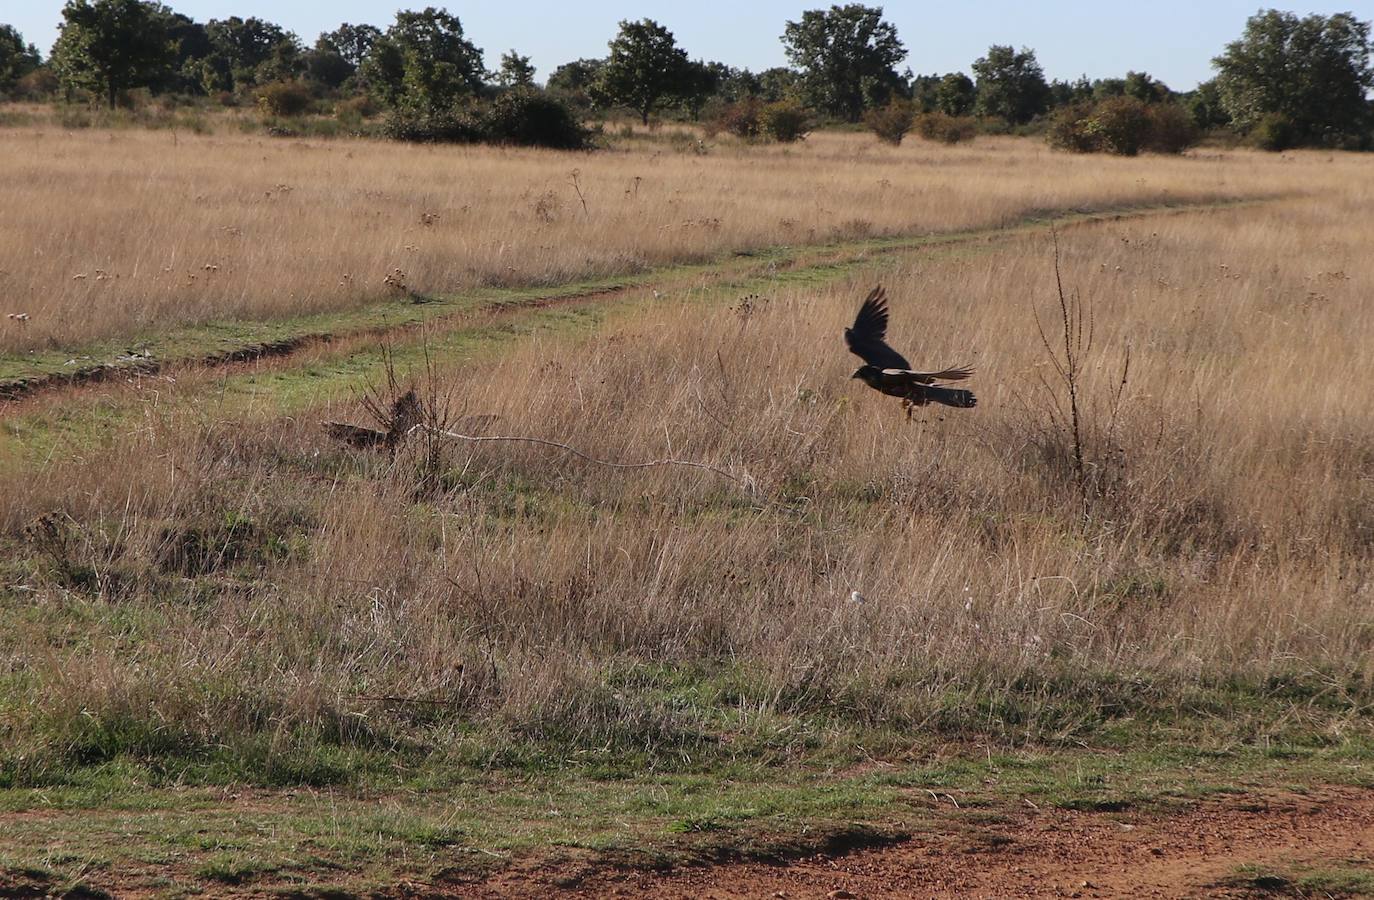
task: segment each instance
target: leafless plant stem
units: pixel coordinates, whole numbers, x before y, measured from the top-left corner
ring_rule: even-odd
[[[589,215],[589,212],[585,196],[581,188],[579,177],[581,172],[577,168],[570,171],[570,182],[576,193],[583,209],[584,215]]]
[[[1051,228],[1054,252],[1054,267],[1058,305],[1061,316],[1062,344],[1057,347],[1053,345],[1037,312],[1035,316],[1038,332],[1043,346],[1067,394],[1067,414],[1072,450],[1074,479],[1079,492],[1082,516],[1088,516],[1089,485],[1084,458],[1083,416],[1081,406],[1081,395],[1084,360],[1091,353],[1093,342],[1093,322],[1091,310],[1076,292],[1071,295],[1066,292],[1062,280],[1060,251],[1056,230]],[[1051,390],[1056,408],[1062,418],[1065,412],[1055,392]]]

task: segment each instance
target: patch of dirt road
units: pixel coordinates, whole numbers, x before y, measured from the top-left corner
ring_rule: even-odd
[[[1276,794],[1216,799],[1171,814],[1028,809],[997,821],[953,834],[932,832],[886,848],[859,851],[840,858],[815,857],[783,864],[753,862],[688,868],[662,873],[607,871],[596,873],[565,889],[568,873],[552,869],[504,873],[479,885],[454,886],[454,896],[497,897],[771,898],[1011,898],[1340,896],[1283,879],[1254,877],[1257,872],[1299,873],[1312,872],[1374,873],[1374,791],[1334,787],[1302,795]]]

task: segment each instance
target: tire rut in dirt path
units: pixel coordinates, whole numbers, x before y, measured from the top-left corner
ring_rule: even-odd
[[[554,886],[570,876],[557,870],[502,874],[481,885],[456,887],[451,896],[502,897],[566,896],[571,897],[734,898],[1159,897],[1333,896],[1320,888],[1308,889],[1279,875],[1255,875],[1259,872],[1374,872],[1374,790],[1329,787],[1307,794],[1270,794],[1205,801],[1175,813],[1114,813],[1024,809],[993,824],[974,825],[951,815],[944,827],[889,848],[860,851],[841,858],[814,857],[782,865],[753,862],[681,869],[668,873],[600,872],[563,891]],[[436,884],[437,896],[450,896]]]

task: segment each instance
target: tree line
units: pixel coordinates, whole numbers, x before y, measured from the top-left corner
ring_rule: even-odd
[[[492,71],[456,16],[439,7],[399,11],[389,27],[344,23],[307,46],[293,33],[261,18],[233,16],[201,23],[151,0],[67,0],[57,40],[45,58],[11,26],[0,25],[0,96],[97,101],[114,108],[133,92],[211,98],[229,104],[252,102],[275,114],[294,115],[322,102],[352,100],[387,110],[399,136],[462,137],[504,116],[507,137],[576,127],[577,117],[624,108],[646,123],[655,115],[729,117],[732,107],[779,104],[802,116],[852,123],[862,121],[898,140],[918,114],[976,118],[983,126],[1010,129],[1053,120],[1052,130],[1089,122],[1064,141],[1069,147],[1102,129],[1092,117],[1107,118],[1161,104],[1195,129],[1230,128],[1274,147],[1305,145],[1368,147],[1374,127],[1370,26],[1349,13],[1304,16],[1268,9],[1249,18],[1241,34],[1213,59],[1217,76],[1190,91],[1176,92],[1144,71],[1106,79],[1048,80],[1032,49],[993,45],[965,71],[919,75],[896,69],[908,55],[895,26],[883,18],[882,8],[853,3],[812,10],[784,24],[781,36],[789,65],[757,72],[691,57],[667,28],[650,19],[621,22],[603,57],[571,61],[554,69],[540,86],[530,59],[512,48]]]

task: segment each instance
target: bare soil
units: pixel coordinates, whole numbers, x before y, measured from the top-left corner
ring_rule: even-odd
[[[603,871],[579,878],[577,872],[551,868],[503,873],[479,885],[454,886],[452,896],[497,897],[777,898],[1110,897],[1168,897],[1334,896],[1323,890],[1307,891],[1295,882],[1253,876],[1257,872],[1374,872],[1374,790],[1331,788],[1304,794],[1273,794],[1212,800],[1172,813],[1092,812],[1028,808],[988,824],[955,826],[953,832],[932,832],[886,848],[859,851],[837,859],[819,856],[782,864],[752,862],[680,869],[666,873]]]

